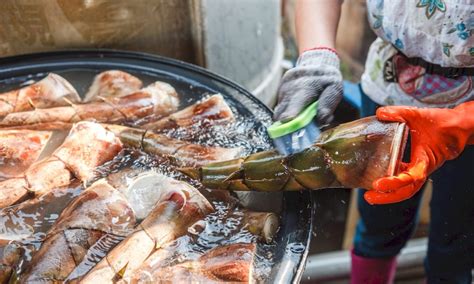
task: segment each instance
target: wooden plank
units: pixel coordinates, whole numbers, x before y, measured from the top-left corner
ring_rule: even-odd
[[[357,208],[357,190],[353,190],[351,193],[350,203],[348,212],[347,217],[343,242],[342,248],[345,250],[348,250],[352,248],[353,240],[357,223],[360,217]]]
[[[110,48],[148,52],[176,58],[194,63],[194,57],[191,16],[192,8],[187,1],[147,0],[122,1],[110,0],[92,0],[88,1],[78,0],[1,0],[0,5],[0,56],[5,56],[43,51],[78,48]]]

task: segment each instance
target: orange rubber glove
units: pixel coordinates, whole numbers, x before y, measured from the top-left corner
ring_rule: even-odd
[[[388,121],[405,122],[410,129],[411,139],[411,157],[409,163],[402,163],[401,168],[402,172],[395,176],[382,178],[373,182],[373,189],[365,193],[364,198],[371,204],[385,204],[403,201],[413,196],[423,185],[430,174],[441,166],[445,161],[456,158],[464,149],[467,144],[474,144],[474,102],[468,102],[451,109],[429,109],[399,106],[382,107],[378,109],[376,115],[379,120]]]

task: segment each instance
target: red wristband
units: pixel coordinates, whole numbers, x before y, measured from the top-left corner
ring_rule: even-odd
[[[330,51],[334,53],[339,57],[338,52],[337,53],[336,49],[328,47],[312,47],[314,48],[310,48],[303,50],[302,54],[303,53],[307,51],[316,50],[326,50]]]

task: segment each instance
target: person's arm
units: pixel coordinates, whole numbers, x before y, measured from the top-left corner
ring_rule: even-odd
[[[336,0],[297,0],[296,7],[296,20],[297,40],[300,52],[296,66],[285,73],[282,79],[278,92],[278,100],[274,116],[274,120],[290,120],[299,114],[305,107],[314,102],[319,101],[316,119],[321,127],[331,121],[335,110],[342,97],[342,76],[340,72],[339,58],[334,48],[338,23],[340,15],[342,1]]]
[[[326,47],[335,49],[336,34],[341,12],[341,8],[342,0],[296,0],[296,15],[295,19],[296,23],[296,28],[298,47],[300,54],[309,49],[317,47]]]
[[[464,103],[453,109],[429,109],[399,106],[382,107],[377,110],[377,119],[384,121],[390,121],[405,122],[410,129],[411,139],[411,155],[410,162],[402,165],[402,172],[396,176],[378,179],[373,184],[373,189],[366,192],[364,196],[367,201],[372,204],[382,204],[398,202],[410,198],[421,188],[430,174],[441,166],[445,161],[455,159],[464,150],[465,146],[474,144],[474,101]]]

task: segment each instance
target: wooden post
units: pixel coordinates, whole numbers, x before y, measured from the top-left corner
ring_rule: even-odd
[[[376,37],[371,29],[367,19],[367,8],[365,0],[345,0],[342,6],[342,12],[338,30],[337,40],[336,42],[337,48],[345,53],[353,60],[363,65],[366,58],[368,49]]]

